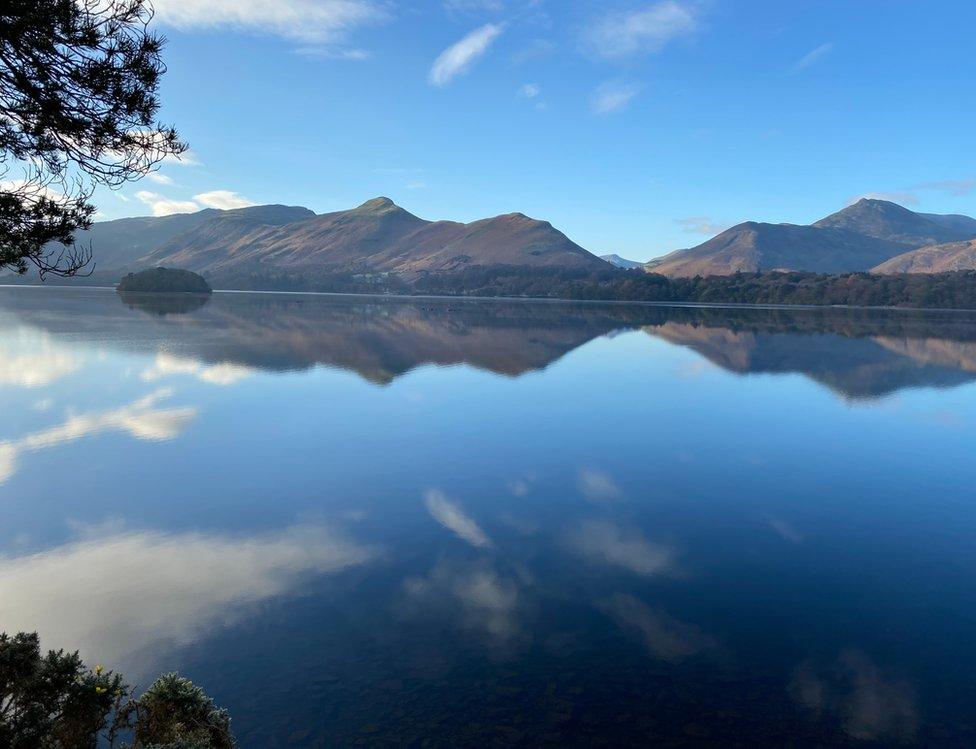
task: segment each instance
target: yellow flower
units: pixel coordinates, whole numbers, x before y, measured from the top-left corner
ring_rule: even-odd
[[[95,688],[95,690],[97,694],[102,694],[106,692],[108,690],[104,687],[99,687],[101,686]]]
[[[100,676],[104,669],[104,668],[102,664],[97,664],[95,669],[95,673]]]

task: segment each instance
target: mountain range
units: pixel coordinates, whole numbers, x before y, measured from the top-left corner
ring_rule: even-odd
[[[512,213],[467,223],[423,220],[382,196],[368,201],[353,209],[317,215],[306,208],[270,205],[228,210],[211,210],[153,218],[131,218],[99,223],[77,237],[79,242],[91,245],[98,272],[134,270],[151,266],[179,267],[216,278],[247,274],[393,274],[407,281],[428,273],[455,271],[468,266],[523,266],[533,268],[555,267],[594,271],[606,270],[607,263],[573,242],[547,222]]]
[[[861,199],[855,203],[810,225],[776,224],[749,221],[733,227],[695,247],[674,252],[644,265],[648,270],[670,276],[727,275],[737,272],[796,270],[829,273],[868,271],[879,273],[917,272],[936,272],[947,269],[976,269],[976,253],[967,253],[957,243],[976,239],[976,220],[967,216],[917,213],[892,202],[874,199]],[[924,261],[914,255],[924,253]]]
[[[737,272],[792,270],[817,272],[932,273],[976,268],[976,220],[967,216],[918,213],[886,200],[863,199],[810,225],[778,224],[749,221],[733,227],[697,246],[642,264],[612,254],[596,257],[548,223],[514,212],[468,223],[424,220],[381,196],[352,209],[317,215],[305,207],[266,205],[229,210],[206,209],[195,213],[121,219],[95,224],[77,240],[93,249],[97,282],[113,283],[126,273],[155,265],[188,269],[228,288],[247,278],[246,288],[327,288],[339,276],[377,284],[408,286],[426,277],[454,278],[466,271],[489,272],[516,269],[544,277],[548,271],[601,276],[638,268],[673,277],[727,275]]]

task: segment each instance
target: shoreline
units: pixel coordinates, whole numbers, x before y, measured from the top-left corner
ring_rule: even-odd
[[[444,295],[426,294],[391,294],[360,292],[335,292],[231,289],[213,289],[212,294],[249,294],[356,298],[406,300],[427,299],[441,301],[496,301],[534,303],[610,305],[716,309],[797,310],[816,310],[910,312],[976,314],[976,308],[914,307],[845,305],[790,304],[675,301],[609,300],[538,297]],[[0,284],[0,289],[18,288],[39,289],[116,291],[116,286],[68,284]],[[150,292],[132,292],[137,293],[154,293]]]

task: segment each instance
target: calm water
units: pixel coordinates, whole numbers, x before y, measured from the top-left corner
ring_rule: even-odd
[[[230,709],[242,746],[631,744],[777,746],[976,745],[976,319],[962,315],[708,309],[271,295],[217,294],[204,306],[140,298],[122,301],[112,291],[5,288],[0,297],[0,630],[39,630],[45,646],[75,648],[145,686],[155,673],[179,669]]]

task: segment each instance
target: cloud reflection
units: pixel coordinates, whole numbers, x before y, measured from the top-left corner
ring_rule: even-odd
[[[635,529],[624,530],[607,521],[592,520],[583,522],[569,537],[569,545],[580,555],[592,561],[620,567],[641,575],[650,576],[665,573],[674,568],[674,551],[669,547],[647,541],[640,532]]]
[[[649,652],[656,657],[669,662],[675,662],[697,654],[713,646],[715,641],[694,625],[677,620],[661,610],[652,609],[636,598],[627,594],[617,593],[601,602],[600,608],[618,622],[623,628],[638,633]]]
[[[442,561],[435,566],[427,576],[407,578],[403,587],[407,601],[405,613],[416,616],[434,615],[458,622],[463,628],[481,631],[499,641],[506,641],[521,633],[517,612],[520,592],[515,582],[502,577],[484,563],[468,566]]]
[[[621,496],[622,491],[612,476],[603,471],[592,468],[583,468],[577,474],[577,485],[582,494],[588,499],[595,501],[604,501],[617,499]]]
[[[254,372],[251,368],[243,365],[227,362],[211,365],[206,365],[194,359],[182,358],[174,356],[165,352],[158,352],[152,366],[145,369],[140,375],[142,380],[148,382],[154,382],[169,376],[180,375],[186,375],[195,377],[202,382],[222,386],[230,386],[250,376]]]
[[[795,672],[789,687],[790,694],[797,703],[818,715],[832,715],[839,719],[844,731],[855,739],[870,741],[880,740],[909,741],[916,735],[919,719],[914,690],[904,678],[881,669],[862,651],[849,650],[841,653],[835,661],[824,668],[818,669],[810,662],[803,663]]]
[[[786,521],[768,514],[765,518],[767,525],[784,540],[797,544],[802,543],[804,539],[803,534],[798,531],[795,527]]]
[[[0,343],[0,387],[9,385],[31,389],[46,386],[79,370],[82,363],[80,358],[64,349],[52,346],[47,335],[29,335],[24,332]]]
[[[440,491],[435,489],[425,492],[425,504],[429,513],[435,520],[460,538],[473,546],[480,548],[488,548],[492,547],[492,542],[472,518],[466,515],[458,505],[450,500]]]
[[[29,434],[19,439],[0,442],[0,483],[5,482],[15,473],[18,459],[22,453],[42,450],[102,433],[115,431],[125,433],[137,439],[148,441],[164,441],[176,438],[197,415],[197,409],[190,407],[156,408],[158,403],[172,394],[170,389],[160,389],[125,406],[112,410],[91,412],[69,416],[63,423],[50,428]]]
[[[151,532],[117,532],[95,538],[89,537],[44,552],[18,557],[0,557],[0,631],[39,631],[47,647],[79,648],[87,658],[118,664],[121,659],[164,644],[187,644],[207,634],[215,625],[233,622],[247,605],[292,592],[306,573],[333,573],[371,560],[373,551],[321,527],[295,527],[273,534],[244,538],[191,533],[175,535]]]

